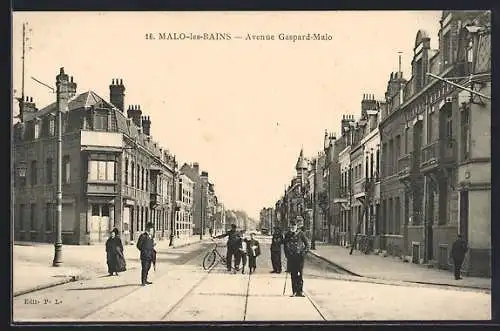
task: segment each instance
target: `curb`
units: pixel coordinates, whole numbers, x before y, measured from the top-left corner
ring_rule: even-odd
[[[352,276],[361,277],[365,277],[349,270],[341,266],[322,256],[310,250],[309,253],[309,254],[326,262],[336,268]]]
[[[13,294],[13,297],[15,297],[34,292],[54,287],[72,282],[74,282],[80,280],[82,276],[81,274],[77,275],[71,276],[65,279],[47,284],[41,285],[39,285],[33,288],[18,291]]]
[[[320,255],[312,251],[308,252],[315,257],[320,259],[341,270],[352,276],[354,276],[372,280],[377,280],[387,282],[398,282],[416,284],[436,286],[445,286],[459,288],[470,289],[491,291],[491,288],[480,286],[461,285],[444,283],[437,283],[421,281],[397,280],[381,278],[360,275],[349,270]]]

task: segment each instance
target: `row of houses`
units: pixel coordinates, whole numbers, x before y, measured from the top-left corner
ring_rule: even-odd
[[[224,207],[215,194],[214,184],[210,182],[207,171],[200,171],[198,163],[179,165],[174,154],[153,139],[151,118],[145,115],[140,105],[130,105],[125,110],[125,87],[122,79],[113,79],[109,87],[109,102],[91,90],[77,94],[77,83],[61,68],[56,78],[56,101],[39,110],[31,97],[18,99],[20,108],[19,120],[13,127],[13,163],[14,177],[12,210],[15,240],[28,241],[53,242],[55,238],[55,220],[57,169],[57,112],[61,111],[62,149],[62,236],[64,244],[91,244],[105,241],[113,227],[118,228],[125,243],[133,243],[144,230],[146,223],[153,222],[155,229],[155,236],[159,239],[169,238],[172,233],[175,239],[212,231],[221,232],[225,228]]]
[[[342,115],[340,136],[325,131],[323,151],[306,162],[301,151],[296,167],[298,173],[275,206],[282,227],[286,228],[289,220],[303,215],[306,232],[316,228],[315,239],[351,247],[357,234],[357,243],[363,242],[363,238],[371,238],[372,250],[399,257],[404,260],[449,269],[449,252],[457,234],[461,233],[468,242],[470,249],[465,268],[470,275],[491,276],[491,62],[491,19],[489,11],[443,11],[439,31],[439,49],[430,49],[430,35],[420,29],[416,35],[411,64],[412,76],[406,79],[400,69],[390,74],[384,98],[380,101],[372,94],[363,94],[360,113]]]

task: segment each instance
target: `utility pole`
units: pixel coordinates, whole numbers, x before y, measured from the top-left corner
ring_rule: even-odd
[[[173,164],[173,178],[172,207],[171,222],[171,226],[169,246],[173,246],[174,242],[175,232],[175,219],[177,208],[177,203],[176,198],[177,192],[176,188],[177,176],[177,169],[176,171],[177,163],[174,155]]]
[[[22,39],[23,37],[22,44],[22,77],[21,98],[21,105],[19,117],[21,122],[23,121],[24,110],[25,100],[25,54],[26,34],[26,23],[23,23],[22,34]]]
[[[316,221],[316,210],[317,196],[316,198],[317,192],[317,159],[315,159],[314,162],[314,166],[313,187],[313,221],[312,228],[311,245],[311,249],[314,250],[316,249],[315,244]]]
[[[58,268],[62,263],[62,165],[62,117],[63,107],[67,109],[67,101],[61,99],[61,82],[58,81],[56,86],[57,90],[57,149],[57,177],[56,200],[57,205],[56,212],[56,240],[54,246],[54,253],[53,266]]]
[[[200,196],[201,196],[200,202],[201,206],[201,211],[200,228],[200,240],[203,240],[204,224],[203,215],[204,217],[203,200],[203,194],[204,192],[203,187],[204,189],[203,181],[201,181],[201,192]]]

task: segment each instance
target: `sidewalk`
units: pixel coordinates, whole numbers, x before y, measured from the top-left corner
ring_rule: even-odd
[[[107,273],[107,267],[105,255],[105,243],[85,246],[83,245],[64,245],[62,252],[62,265],[59,267],[52,267],[52,261],[54,253],[54,248],[53,244],[32,242],[15,242],[13,248],[13,257],[12,266],[13,272],[12,285],[14,296],[15,296],[81,279],[89,279]],[[174,239],[174,247],[169,247],[169,240],[157,241],[157,250],[165,250],[183,247],[200,242],[199,237],[191,237],[184,239]],[[133,245],[124,245],[124,256],[132,256],[137,253],[137,248]],[[140,262],[131,261],[127,261],[127,270],[132,270],[140,268]]]
[[[426,284],[444,285],[471,288],[486,289],[491,290],[491,278],[465,277],[460,280],[455,280],[452,273],[445,270],[435,269],[431,269],[424,266],[415,264],[402,262],[401,259],[394,257],[384,257],[377,255],[366,255],[356,250],[350,255],[350,249],[340,246],[328,245],[321,243],[316,243],[316,250],[310,252],[314,255],[329,261],[334,264],[353,273],[363,277],[391,281],[399,281]]]

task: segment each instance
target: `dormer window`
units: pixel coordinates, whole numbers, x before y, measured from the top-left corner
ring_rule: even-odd
[[[109,119],[107,110],[103,109],[99,109],[94,112],[94,130],[99,131],[108,131],[109,127]]]

